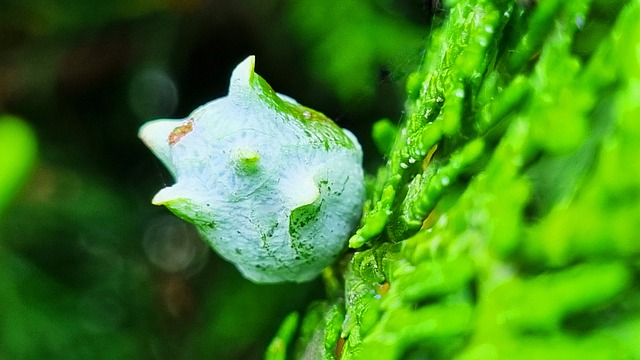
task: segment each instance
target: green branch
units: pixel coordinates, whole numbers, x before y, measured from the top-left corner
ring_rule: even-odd
[[[374,137],[388,159],[379,171],[360,227],[351,239],[348,266],[326,274],[327,283],[343,284],[343,291],[331,291],[321,310],[306,316],[321,319],[295,344],[294,358],[307,354],[326,359],[397,359],[406,358],[456,359],[640,358],[640,290],[633,280],[638,271],[640,212],[640,60],[640,0],[614,3],[552,0],[540,2],[472,0],[447,2],[445,21],[431,33],[422,67],[409,78],[406,115],[397,130],[386,120],[374,126]],[[314,353],[318,341],[333,346]]]

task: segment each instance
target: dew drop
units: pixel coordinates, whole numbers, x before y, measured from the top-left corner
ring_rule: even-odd
[[[516,166],[516,167],[520,167],[523,165],[524,161],[522,157],[523,156],[516,156],[511,159],[512,164]]]
[[[450,178],[446,176],[445,176],[441,178],[441,184],[444,186],[446,186],[450,184]]]

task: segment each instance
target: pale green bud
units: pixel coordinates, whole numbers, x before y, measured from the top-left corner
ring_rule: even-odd
[[[338,257],[359,220],[364,199],[364,188],[361,146],[350,132],[342,129],[322,114],[299,104],[292,99],[276,93],[254,70],[254,57],[249,57],[237,66],[231,77],[228,95],[205,104],[183,120],[154,120],[140,128],[140,138],[168,168],[177,181],[174,185],[161,190],[151,201],[157,205],[164,205],[178,216],[194,224],[202,235],[221,256],[235,264],[245,277],[256,282],[306,281],[315,277]]]

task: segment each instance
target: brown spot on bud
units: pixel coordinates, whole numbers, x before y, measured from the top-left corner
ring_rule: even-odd
[[[193,130],[193,120],[191,119],[186,120],[181,126],[177,127],[169,134],[168,141],[169,145],[173,145],[178,142],[181,138]]]
[[[389,283],[385,281],[384,283],[380,284],[375,284],[378,285],[377,293],[381,295],[383,295],[387,293],[389,291],[390,285]]]

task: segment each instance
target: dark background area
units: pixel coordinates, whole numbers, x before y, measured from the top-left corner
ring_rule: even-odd
[[[432,3],[406,0],[318,1],[113,0],[97,2],[75,0],[51,2],[7,0],[0,5],[0,113],[19,116],[34,130],[38,143],[38,159],[28,179],[7,210],[0,214],[0,357],[15,359],[47,358],[258,359],[287,312],[304,310],[312,300],[324,297],[324,287],[320,280],[305,284],[255,285],[242,278],[234,267],[219,258],[198,238],[193,229],[149,201],[155,193],[173,180],[137,137],[137,129],[146,121],[162,117],[181,118],[209,100],[225,95],[232,68],[248,55],[256,55],[256,70],[274,89],[330,116],[341,126],[353,130],[365,149],[365,168],[371,173],[382,160],[369,136],[372,122],[385,117],[398,122],[402,114],[404,77],[418,65],[429,25]]]

